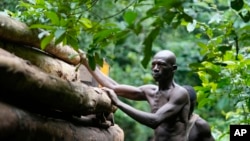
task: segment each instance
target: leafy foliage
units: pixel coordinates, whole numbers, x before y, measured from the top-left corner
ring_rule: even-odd
[[[13,1],[4,0],[0,1],[0,6],[1,4],[0,11],[5,11],[6,12],[10,11],[14,11],[16,6],[18,3],[18,1]]]
[[[30,0],[26,1],[20,1],[19,6],[20,11],[12,15],[29,24],[31,28],[38,28],[43,30],[39,37],[42,38],[41,47],[44,48],[54,39],[56,44],[61,43],[70,45],[76,50],[80,48],[80,40],[85,38],[80,38],[83,32],[87,37],[91,39],[88,46],[81,47],[88,52],[90,62],[94,67],[96,63],[101,62],[100,59],[104,56],[110,55],[104,52],[108,46],[113,45],[123,37],[128,37],[128,33],[140,34],[139,33],[147,34],[143,42],[143,47],[144,57],[141,64],[146,67],[150,60],[150,56],[152,55],[152,48],[153,42],[158,35],[160,30],[163,28],[164,23],[171,24],[176,27],[180,24],[182,19],[189,21],[193,19],[183,11],[182,1],[176,1],[172,0],[166,2],[162,0],[158,0],[154,2],[144,1],[145,0],[137,1],[116,1],[108,3],[104,1],[94,1],[88,0],[82,1],[74,0],[65,2],[61,0],[54,1],[54,0]],[[111,12],[111,16],[105,16],[99,15],[102,11],[102,6],[108,7],[113,6]],[[136,15],[140,9],[144,14]],[[148,23],[152,28],[147,28]],[[119,14],[123,12],[125,13],[123,15]],[[121,6],[122,10],[118,11]],[[126,25],[121,25],[121,22]],[[168,14],[168,17],[164,16]],[[175,19],[173,23],[172,22]]]
[[[42,31],[39,36],[42,40],[41,47],[45,48],[48,43],[53,40],[57,43],[67,44],[71,46],[76,50],[80,48],[87,52],[91,67],[95,68],[96,64],[101,65],[104,57],[111,64],[111,69],[110,76],[119,82],[137,86],[153,82],[148,64],[152,55],[157,51],[164,49],[169,49],[175,52],[177,56],[178,70],[175,78],[178,83],[194,85],[197,91],[199,104],[196,112],[209,121],[212,128],[213,134],[218,141],[225,141],[229,140],[229,124],[249,124],[250,92],[249,86],[250,82],[249,77],[249,58],[250,16],[250,3],[245,0],[207,0],[201,1],[195,0],[191,1],[177,0],[156,0],[152,1],[142,0],[120,0],[110,1],[104,0],[100,1],[96,0],[73,0],[69,1],[57,0],[21,0],[14,12],[7,11],[7,13],[25,22],[32,28],[37,28]],[[125,129],[126,140],[145,140],[152,135],[152,130],[144,127],[125,115],[123,112],[117,112],[118,124]],[[122,100],[139,109],[150,111],[145,103]],[[5,0],[1,3],[7,3],[7,0]]]
[[[212,17],[208,25],[201,22],[197,22],[195,30],[201,30],[205,31],[200,33],[205,33],[196,37],[207,37],[207,40],[200,41],[196,44],[201,48],[200,53],[204,56],[201,63],[196,63],[190,64],[191,68],[196,71],[202,81],[201,86],[197,86],[196,89],[198,91],[199,113],[203,111],[214,111],[203,115],[206,119],[210,119],[212,123],[214,134],[218,140],[229,140],[229,124],[249,124],[249,98],[250,100],[249,91],[249,45],[248,40],[246,40],[244,36],[248,36],[249,33],[245,33],[246,28],[250,25],[246,23],[246,17],[241,17],[241,12],[249,9],[249,5],[243,1],[239,1],[235,6],[235,1],[231,1],[231,8],[227,7],[228,10],[220,11],[220,16],[216,13],[213,15],[217,18]],[[216,12],[220,10],[220,6],[223,7],[227,5],[216,5],[219,7],[214,7]],[[217,124],[220,116],[221,121],[225,120],[227,121]],[[216,119],[210,118],[211,117],[216,117]]]

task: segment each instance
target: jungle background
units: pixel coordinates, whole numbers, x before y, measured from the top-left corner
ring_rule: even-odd
[[[158,51],[164,49],[168,49],[176,53],[177,58],[178,70],[175,76],[175,81],[182,85],[193,85],[198,95],[198,104],[195,112],[208,121],[211,127],[213,135],[217,141],[229,141],[229,127],[233,124],[250,124],[250,116],[249,112],[250,106],[250,54],[250,39],[250,0],[244,0],[137,0],[70,0],[66,1],[62,0],[22,0],[18,1],[0,0],[0,6],[1,14],[8,15],[27,24],[34,29],[39,29],[43,31],[38,37],[42,39],[41,46],[43,49],[53,38],[58,43],[63,43],[69,45],[75,49],[81,49],[87,53],[90,65],[93,69],[96,65],[102,65],[104,57],[110,66],[109,76],[120,83],[138,86],[150,83],[155,83],[152,78],[150,72],[150,60],[153,54]],[[125,141],[145,141],[152,136],[153,130],[145,126],[138,123],[119,110],[115,114],[115,121],[125,131]],[[132,101],[125,99],[121,99],[136,108],[146,111],[150,111],[147,103],[142,101]]]

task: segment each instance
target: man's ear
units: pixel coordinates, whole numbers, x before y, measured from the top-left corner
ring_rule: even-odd
[[[177,70],[177,65],[173,65],[173,70]]]

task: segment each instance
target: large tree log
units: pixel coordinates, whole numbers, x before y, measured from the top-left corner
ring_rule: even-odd
[[[120,127],[116,125],[112,126],[107,129],[98,128],[94,127],[83,126],[79,124],[75,124],[66,120],[47,117],[31,113],[20,109],[0,101],[0,140],[5,141],[124,141],[124,134]]]
[[[69,81],[80,81],[80,70],[76,71],[76,66],[69,64],[61,60],[54,57],[47,53],[36,48],[27,47],[19,44],[15,44],[8,42],[0,41],[0,48],[2,48],[14,54],[19,57],[29,61],[34,65],[38,67],[48,74],[52,74],[59,77]]]
[[[38,37],[39,31],[37,30],[31,30],[26,24],[7,16],[3,15],[0,14],[0,38],[6,40],[34,47],[41,49],[40,45],[41,41]],[[80,63],[80,58],[78,54],[74,49],[69,46],[60,44],[56,45],[52,42],[45,48],[45,51],[67,62],[75,65]],[[76,55],[73,59],[68,57],[72,55]]]
[[[109,113],[115,110],[113,105],[112,107],[111,101],[105,92],[98,88],[92,87],[79,82],[75,82],[67,81],[55,76],[45,73],[38,68],[32,65],[28,62],[0,48],[0,85],[1,91],[0,97],[4,97],[6,99],[12,99],[12,101],[28,104],[32,104],[32,107],[47,107],[51,109],[61,110],[61,111],[78,115],[87,115],[95,113]],[[6,93],[2,92],[5,91]]]

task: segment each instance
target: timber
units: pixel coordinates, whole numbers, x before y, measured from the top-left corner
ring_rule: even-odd
[[[75,82],[64,80],[56,76],[49,74],[45,73],[35,66],[31,64],[27,61],[12,54],[0,48],[0,84],[2,91],[5,91],[11,94],[6,95],[0,94],[3,97],[16,97],[19,99],[23,100],[23,103],[28,103],[32,101],[33,106],[37,106],[42,105],[50,108],[64,111],[69,113],[73,113],[79,115],[84,115],[101,112],[113,112],[113,107],[109,98],[106,93],[99,88],[91,87],[79,82]]]
[[[29,46],[34,47],[41,49],[41,39],[38,38],[38,34],[42,32],[38,30],[33,30],[29,28],[26,24],[12,18],[8,16],[2,15],[0,13],[0,38],[9,41]],[[54,42],[52,42],[43,50],[67,62],[75,65],[80,63],[80,57],[76,51],[71,47],[67,45],[57,44],[56,46]],[[75,54],[75,57],[71,58],[69,57],[73,55],[74,56]]]
[[[0,42],[0,48],[2,48],[7,51],[10,52],[15,55],[30,62],[32,64],[38,67],[43,71],[46,73],[54,75],[66,80],[71,81],[81,81],[80,78],[80,71],[76,71],[76,67],[61,60],[43,51],[35,48],[33,48],[18,44],[14,44],[9,42],[2,42],[4,41]]]
[[[7,141],[66,141],[123,141],[124,135],[123,130],[117,125],[112,126],[107,129],[97,128],[99,127],[84,126],[63,119],[53,118],[48,118],[42,115],[38,114],[34,114],[13,106],[0,101],[0,140]]]
[[[116,108],[112,103],[106,92],[99,88],[95,81],[92,80],[89,73],[85,72],[84,68],[81,64],[80,69],[75,69],[80,62],[80,58],[77,52],[70,46],[60,44],[56,45],[52,42],[42,51],[40,45],[41,41],[38,37],[39,31],[31,29],[25,24],[7,16],[0,15],[0,87],[1,91],[0,96],[0,140],[11,141],[45,141],[101,141],[124,141],[124,135],[123,130],[116,124],[112,124],[107,128],[106,121],[113,121],[113,119],[109,119],[116,110]],[[98,120],[87,120],[89,116],[95,116]],[[76,55],[76,58],[69,58],[70,55]]]

